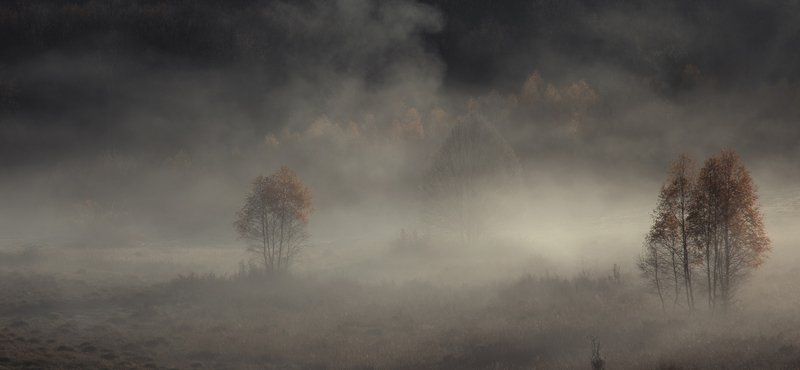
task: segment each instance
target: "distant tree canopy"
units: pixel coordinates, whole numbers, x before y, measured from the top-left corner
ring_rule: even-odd
[[[440,31],[425,33],[426,41],[436,49],[448,67],[447,72],[456,81],[484,84],[504,73],[507,58],[518,58],[528,50],[533,40],[566,56],[615,63],[646,76],[668,69],[681,69],[687,59],[701,60],[707,65],[714,65],[724,78],[737,79],[744,73],[755,75],[766,73],[754,63],[773,68],[776,63],[769,61],[768,52],[755,53],[779,39],[787,45],[797,45],[798,35],[780,38],[781,26],[769,27],[753,22],[752,14],[779,24],[785,22],[791,25],[795,19],[784,14],[797,14],[797,5],[790,2],[766,6],[738,0],[731,4],[708,1],[648,1],[646,7],[641,2],[630,0],[603,2],[576,0],[494,1],[490,6],[480,1],[426,0],[420,2],[442,13],[447,19]],[[32,1],[6,1],[0,8],[0,54],[16,55],[50,49],[83,48],[153,49],[178,56],[218,63],[228,63],[242,60],[279,61],[283,52],[301,47],[291,41],[301,39],[308,45],[307,35],[315,32],[316,22],[293,22],[288,15],[294,8],[304,13],[323,8],[324,2],[305,1],[243,0],[154,1],[150,0],[87,1],[83,0],[36,0]],[[602,25],[605,33],[598,34],[592,21],[587,20],[587,13],[600,15],[613,14],[620,18],[617,26]],[[650,27],[630,20],[637,15],[652,16],[647,10],[665,13],[665,25]],[[662,32],[663,27],[677,27],[684,23],[697,30],[698,40],[690,42],[678,32]],[[780,64],[784,77],[798,78],[800,69],[786,62]],[[785,47],[786,60],[794,60],[798,52]],[[753,53],[752,59],[731,58],[744,52]],[[541,62],[533,52],[533,65]],[[627,41],[635,34],[636,43]],[[731,35],[722,40],[717,35]],[[674,18],[682,21],[674,25]]]
[[[799,33],[784,37],[771,24],[794,26],[799,4],[786,2],[764,5],[743,1],[726,2],[657,0],[644,3],[635,1],[537,0],[526,2],[507,0],[493,2],[441,0],[348,2],[267,0],[126,0],[104,1],[70,0],[0,1],[0,118],[26,113],[53,115],[57,120],[33,119],[26,123],[49,131],[70,128],[81,137],[95,136],[151,146],[153,136],[159,136],[159,150],[170,151],[189,146],[190,125],[175,125],[157,135],[131,136],[125,121],[130,111],[159,113],[162,102],[132,99],[150,89],[175,88],[174,95],[193,88],[181,81],[206,81],[219,90],[221,101],[230,101],[258,123],[248,127],[260,136],[293,126],[293,104],[277,104],[265,110],[264,98],[291,91],[295,80],[310,84],[302,94],[305,102],[347,129],[350,121],[360,124],[365,113],[377,114],[378,130],[384,119],[395,137],[415,143],[436,133],[420,126],[429,121],[431,107],[416,101],[403,116],[383,119],[379,109],[342,108],[335,100],[351,79],[361,82],[368,93],[399,83],[407,66],[442,74],[443,92],[498,89],[498,93],[474,100],[467,109],[479,109],[510,141],[512,130],[569,131],[590,139],[602,135],[644,135],[668,126],[655,119],[644,131],[639,119],[618,117],[632,105],[632,97],[650,97],[639,88],[657,91],[656,98],[671,98],[709,84],[723,88],[741,83],[749,90],[763,82],[770,87],[753,93],[759,114],[781,123],[791,135],[772,135],[789,154],[798,136],[791,127],[800,115],[800,70],[796,62],[800,47]],[[32,134],[20,139],[15,130],[0,133],[0,162],[22,161],[37,156],[51,156],[85,144],[66,140],[43,141],[51,135]],[[181,114],[164,114],[171,123],[198,113],[192,106],[173,105]],[[621,70],[624,79],[583,67],[587,61]],[[524,157],[548,146],[514,144],[518,156]],[[451,109],[462,104],[444,99],[438,103],[454,117],[464,114]],[[681,36],[694,27],[705,32],[692,32],[710,43]],[[780,62],[769,58],[771,47],[784,52]],[[653,15],[663,13],[667,23],[651,22]],[[363,38],[364,25],[379,33]],[[353,24],[341,21],[343,15],[354,16]],[[546,58],[554,49],[563,59]],[[747,150],[742,142],[725,143]],[[751,58],[734,58],[745,50]],[[754,24],[753,18],[775,20]],[[417,92],[403,92],[405,100]],[[608,17],[618,17],[619,22],[607,22]],[[549,135],[537,135],[546,143]]]
[[[258,176],[251,183],[251,192],[247,195],[244,207],[238,212],[234,225],[240,236],[250,242],[249,250],[258,254],[262,260],[267,274],[286,272],[294,258],[302,249],[307,238],[306,227],[308,223],[308,217],[313,211],[311,190],[303,186],[303,182],[292,169],[286,166],[282,166],[277,172],[268,177]]]
[[[747,170],[734,150],[725,150],[706,160],[703,167],[697,172],[691,159],[682,153],[674,163],[668,179],[662,187],[654,217],[654,223],[647,237],[643,254],[638,257],[638,264],[643,276],[662,298],[674,290],[674,302],[678,305],[680,293],[684,293],[689,311],[694,308],[693,281],[694,269],[698,267],[706,275],[700,281],[707,293],[709,308],[727,310],[734,298],[737,290],[753,269],[758,268],[764,261],[770,249],[770,240],[766,235],[762,214],[757,203],[757,188]]]
[[[457,122],[434,157],[430,166],[424,171],[419,191],[419,198],[423,220],[427,223],[453,233],[464,243],[472,243],[489,231],[502,209],[499,205],[502,194],[520,183],[520,167],[519,162],[512,149],[500,135],[494,126],[478,113],[472,113]]]

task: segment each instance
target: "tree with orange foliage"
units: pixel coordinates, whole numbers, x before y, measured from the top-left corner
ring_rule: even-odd
[[[770,240],[766,235],[762,214],[757,203],[757,188],[749,172],[740,161],[736,152],[732,150],[723,150],[720,154],[707,159],[699,174],[688,221],[691,226],[698,254],[702,257],[702,264],[705,271],[709,305],[712,310],[720,304],[723,311],[728,309],[740,285],[749,275],[752,270],[758,268],[764,261],[771,249]]]
[[[292,169],[282,165],[279,170],[268,177],[258,176],[251,183],[251,192],[247,195],[244,207],[236,213],[237,217],[234,225],[241,238],[247,240],[250,244],[249,251],[256,253],[262,258],[266,273],[270,274],[287,272],[291,262],[303,248],[307,239],[308,217],[313,211],[311,190],[303,186],[303,182]]]
[[[532,107],[534,107],[541,102],[542,96],[540,92],[541,87],[545,83],[538,69],[528,77],[523,85],[520,98],[523,104]]]
[[[425,136],[421,116],[416,108],[409,108],[401,114],[398,114],[399,117],[394,119],[391,128],[392,135],[395,137],[405,141],[411,141],[424,139]]]
[[[691,312],[694,306],[692,277],[694,260],[692,245],[692,237],[688,221],[695,191],[696,171],[694,163],[687,154],[681,153],[674,161],[669,172],[668,178],[662,186],[660,191],[658,204],[654,215],[655,221],[650,233],[649,238],[652,242],[659,243],[667,253],[668,263],[671,268],[670,275],[674,282],[675,294],[674,299],[677,304],[681,289],[685,292],[687,307]]]
[[[435,137],[443,136],[447,134],[450,130],[453,124],[453,119],[451,114],[446,112],[442,109],[437,107],[431,111],[431,117],[428,131],[430,136]]]
[[[560,103],[562,107],[564,116],[562,120],[569,122],[571,132],[576,133],[582,129],[581,125],[584,124],[587,118],[589,109],[597,103],[597,95],[584,80],[580,80],[579,82],[568,87],[564,87],[560,92]]]

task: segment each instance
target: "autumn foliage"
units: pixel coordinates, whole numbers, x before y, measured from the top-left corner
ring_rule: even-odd
[[[268,177],[258,176],[251,183],[251,192],[247,195],[244,207],[238,213],[234,225],[241,238],[250,242],[249,250],[260,255],[267,273],[283,273],[287,271],[292,261],[302,249],[307,238],[308,217],[313,211],[311,190],[303,186],[303,182],[292,169],[286,166],[282,166],[277,172]]]
[[[694,270],[699,269],[704,276],[698,281],[705,286],[709,308],[727,310],[734,298],[737,290],[750,273],[764,262],[770,249],[770,240],[767,236],[760,207],[757,203],[757,188],[750,174],[734,150],[723,150],[720,154],[710,157],[699,171],[695,170],[694,163],[686,154],[681,154],[672,165],[668,179],[662,187],[654,216],[654,223],[646,239],[644,252],[639,256],[638,264],[643,276],[656,291],[663,302],[665,294],[672,296],[675,305],[679,305],[679,295],[684,294],[688,310],[694,309],[693,278]]]
[[[702,260],[701,266],[705,271],[709,304],[713,308],[720,304],[723,310],[727,309],[734,298],[737,288],[753,269],[757,268],[763,263],[770,249],[770,240],[766,235],[762,214],[757,203],[756,187],[749,172],[741,162],[735,151],[723,150],[719,155],[709,158],[700,171],[690,218],[696,240],[697,252]]]
[[[662,185],[657,206],[654,212],[654,223],[646,238],[645,250],[636,263],[652,288],[656,290],[664,308],[665,295],[671,295],[674,304],[678,305],[681,294],[685,295],[686,307],[691,311],[694,307],[694,301],[692,277],[692,267],[694,251],[691,247],[691,235],[689,222],[690,210],[693,200],[697,172],[694,162],[683,152],[673,163],[666,182]],[[670,292],[665,291],[669,286]]]

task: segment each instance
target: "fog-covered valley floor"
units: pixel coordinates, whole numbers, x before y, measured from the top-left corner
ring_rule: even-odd
[[[32,0],[0,3],[0,369],[800,369],[800,2],[661,0],[499,0],[490,2],[439,0],[114,0]]]
[[[249,263],[251,255],[235,244],[156,242],[112,249],[66,248],[4,241],[0,262],[0,349],[0,366],[11,369],[55,368],[96,369],[170,368],[255,369],[496,369],[563,369],[590,368],[591,338],[596,338],[608,369],[793,369],[800,366],[800,317],[796,314],[800,303],[798,255],[795,249],[798,192],[765,195],[764,209],[773,235],[774,253],[740,293],[735,311],[713,315],[702,307],[690,316],[679,306],[670,308],[665,322],[656,298],[645,290],[631,261],[639,245],[631,244],[610,256],[629,256],[612,260],[589,252],[583,257],[557,254],[521,238],[499,238],[469,250],[446,244],[403,250],[396,242],[335,238],[309,249],[290,276],[265,281]],[[638,222],[626,211],[594,222],[570,223],[563,235],[582,230],[575,243],[595,240],[585,250],[629,242],[608,228]],[[613,263],[622,267],[615,277]]]

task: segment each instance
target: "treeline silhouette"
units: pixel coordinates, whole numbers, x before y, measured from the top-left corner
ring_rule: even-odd
[[[727,84],[758,84],[765,80],[772,83],[781,78],[798,79],[800,70],[792,61],[799,57],[800,35],[792,25],[797,22],[798,4],[773,4],[738,1],[724,2],[680,0],[676,1],[652,0],[643,1],[541,0],[528,1],[500,0],[487,7],[482,1],[422,0],[442,10],[447,22],[442,32],[429,36],[449,68],[448,77],[453,81],[486,84],[503,77],[519,80],[526,71],[511,71],[508,62],[524,60],[540,66],[555,53],[566,57],[569,62],[559,67],[566,69],[576,65],[596,63],[619,66],[640,76],[672,77],[669,83],[675,86],[680,80],[679,73],[689,62],[708,72],[712,70],[716,79]],[[778,55],[769,50],[780,51]]]
[[[656,146],[657,152],[635,146],[644,137],[666,138],[665,131],[697,130],[691,117],[714,116],[703,120],[703,130],[692,135],[703,146],[706,130],[732,130],[735,142],[721,143],[746,153],[767,149],[792,153],[797,137],[789,127],[800,117],[800,87],[795,64],[758,54],[787,21],[792,5],[758,5],[734,1],[722,4],[700,2],[543,0],[528,2],[501,1],[490,6],[474,1],[427,0],[422,2],[443,15],[442,29],[418,29],[425,46],[445,62],[445,86],[460,87],[473,99],[440,97],[440,102],[405,107],[399,117],[393,107],[363,105],[354,110],[330,105],[341,86],[325,81],[325,75],[357,77],[367,92],[377,90],[402,53],[390,48],[350,58],[351,48],[341,52],[338,42],[350,38],[347,32],[336,35],[337,19],[323,19],[317,25],[302,20],[324,18],[324,3],[309,1],[286,3],[278,1],[165,0],[63,1],[7,1],[0,5],[0,116],[50,113],[18,124],[26,128],[0,135],[0,158],[5,165],[66,154],[72,149],[106,143],[102,149],[127,151],[139,145],[118,123],[131,112],[156,111],[176,128],[149,135],[147,145],[162,157],[199,144],[196,132],[213,137],[207,141],[229,143],[216,131],[237,132],[236,126],[218,122],[201,128],[175,123],[194,120],[192,107],[162,107],[156,90],[151,101],[140,98],[152,92],[130,81],[161,79],[188,70],[210,72],[193,74],[186,79],[207,79],[219,82],[220,101],[229,102],[253,121],[241,125],[252,132],[250,146],[258,145],[270,131],[283,144],[281,131],[298,107],[279,103],[264,109],[268,94],[280,91],[294,75],[313,85],[300,99],[311,110],[305,122],[292,122],[291,129],[300,132],[324,114],[344,133],[366,136],[379,131],[414,141],[446,128],[432,113],[440,103],[447,121],[477,110],[495,125],[521,158],[555,150],[595,157],[598,139],[610,136],[630,141],[631,149],[651,158],[669,158],[668,143]],[[545,62],[537,64],[546,49],[563,54],[571,62],[607,63],[635,73],[623,76],[604,76],[562,65],[573,74],[566,79]],[[32,62],[50,55],[71,55],[97,71],[75,72],[76,61],[52,73],[60,58],[45,67]],[[645,24],[625,24],[639,11],[646,20],[658,11],[665,15],[660,31]],[[789,33],[780,39],[779,54],[791,59],[800,36]],[[752,13],[776,20],[774,30],[749,25]],[[72,129],[76,141],[49,140],[53,132]],[[731,82],[757,78],[757,83],[731,90]],[[48,67],[48,77],[74,75],[62,79],[29,77]],[[412,104],[409,96],[397,96],[397,105]],[[696,37],[680,36],[683,29],[697,29]],[[762,125],[731,121],[749,116]],[[615,22],[604,22],[610,13],[623,15]],[[729,35],[705,46],[708,37]],[[231,144],[230,151],[249,150],[241,145]],[[304,63],[325,56],[325,63]],[[176,88],[169,96],[179,95],[187,89]],[[508,68],[511,58],[522,68]],[[333,72],[317,73],[323,64]],[[369,14],[380,26],[380,14]],[[593,28],[610,27],[601,35]],[[364,118],[373,113],[373,125]]]
[[[566,71],[556,71],[541,59],[554,50],[579,65],[588,61],[613,65],[647,79],[650,87],[668,96],[694,88],[699,72],[723,89],[737,82],[748,82],[749,88],[780,83],[782,78],[791,86],[800,75],[793,55],[800,53],[800,34],[782,34],[781,24],[790,24],[793,5],[759,5],[746,2],[640,1],[535,0],[530,2],[500,1],[488,6],[478,1],[424,0],[443,16],[443,29],[420,29],[425,44],[446,63],[445,86],[479,86],[479,91],[499,84],[502,92],[514,91],[536,65],[549,80],[560,77]],[[332,41],[326,30],[297,18],[297,13],[318,11],[325,5],[312,1],[292,2],[290,7],[280,1],[163,0],[67,1],[38,0],[4,2],[0,10],[0,112],[55,109],[53,99],[41,102],[42,86],[22,86],[7,70],[50,52],[97,57],[108,68],[106,85],[119,82],[117,65],[131,60],[157,70],[179,70],[188,66],[207,68],[235,67],[249,77],[238,82],[250,92],[280,85],[297,66],[297,58],[318,57]],[[363,78],[369,84],[379,84],[394,55],[377,55],[371,58],[331,57],[327,67]],[[663,24],[658,27],[626,24],[632,14],[642,14],[645,20],[656,12],[664,13]],[[108,91],[97,87],[95,92],[83,97],[95,100],[111,99]],[[595,90],[603,76],[581,75]],[[771,29],[754,20],[753,14],[775,23]],[[777,54],[757,52],[771,45],[781,52]],[[508,68],[509,59],[525,65],[529,68]],[[605,22],[607,14],[621,14],[621,20]],[[695,30],[693,39],[681,34]],[[781,45],[772,45],[780,33]]]
[[[38,53],[55,49],[63,52],[78,53],[90,51],[99,51],[110,55],[116,52],[129,56],[135,53],[152,50],[178,57],[189,57],[194,62],[224,63],[234,60],[238,55],[236,35],[245,33],[255,24],[267,26],[269,17],[252,8],[241,8],[241,2],[203,1],[155,1],[139,0],[117,1],[42,1],[12,2],[0,7],[0,26],[4,35],[2,39],[2,58],[8,62],[24,59]]]
[[[705,70],[713,70],[716,78],[726,82],[797,79],[800,69],[793,62],[800,52],[800,34],[784,31],[781,24],[792,24],[792,14],[797,14],[797,4],[760,4],[743,1],[724,2],[700,1],[638,1],[540,0],[525,2],[506,0],[495,2],[490,7],[480,1],[423,0],[444,15],[444,28],[439,32],[424,32],[430,47],[438,52],[448,67],[448,81],[485,85],[509,69],[504,63],[509,59],[542,52],[531,44],[543,45],[578,62],[589,60],[617,65],[643,76],[674,77],[690,62]],[[13,63],[52,49],[73,52],[97,51],[135,56],[152,51],[214,65],[253,61],[280,63],[282,52],[296,48],[314,48],[315,42],[308,37],[314,25],[296,23],[288,33],[284,22],[291,21],[277,0],[194,1],[176,0],[57,1],[47,0],[19,1],[5,2],[0,8],[0,63]],[[639,13],[646,19],[660,17],[658,25],[630,23],[627,17]],[[293,1],[291,6],[307,10],[322,6],[315,1]],[[770,57],[769,47],[777,47],[785,57]],[[528,71],[517,71],[513,78],[519,78]],[[530,62],[540,62],[534,55]]]

